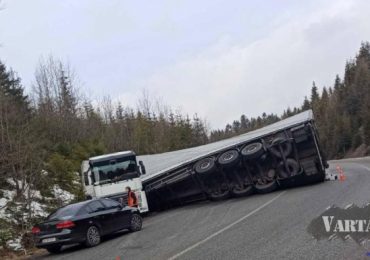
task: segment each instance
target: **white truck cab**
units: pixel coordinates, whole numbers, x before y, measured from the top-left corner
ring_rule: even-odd
[[[130,187],[132,191],[134,191],[138,200],[138,208],[141,213],[149,212],[146,195],[143,190],[142,183],[140,176],[145,173],[145,168],[142,162],[139,162],[140,166],[138,164],[137,166],[136,155],[133,151],[126,151],[114,153],[88,158],[90,159],[86,161],[83,161],[81,167],[81,176],[85,194],[87,198],[103,197],[107,197],[118,200],[122,198],[123,200],[127,200],[127,194],[125,190],[126,187]]]

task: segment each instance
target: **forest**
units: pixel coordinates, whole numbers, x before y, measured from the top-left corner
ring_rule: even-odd
[[[166,105],[162,100],[150,97],[145,91],[139,100],[136,108],[126,106],[107,96],[98,101],[87,98],[80,87],[76,74],[69,65],[51,56],[40,60],[34,74],[34,83],[25,90],[20,77],[8,64],[0,63],[0,198],[6,197],[6,190],[15,193],[11,201],[0,208],[6,211],[0,218],[0,246],[4,246],[7,240],[17,234],[24,234],[38,218],[33,212],[32,203],[36,200],[48,206],[48,211],[57,205],[49,188],[55,185],[75,195],[76,201],[83,198],[78,174],[81,161],[95,155],[124,150],[134,150],[138,155],[159,153],[192,147],[220,140],[251,131],[308,109],[313,109],[323,149],[329,159],[368,155],[370,142],[370,43],[363,42],[355,58],[346,62],[344,76],[333,79],[333,86],[318,87],[314,82],[309,97],[302,97],[302,106],[293,108],[287,107],[282,115],[263,113],[257,117],[248,117],[245,113],[222,129],[210,130],[205,120],[195,115],[189,116]]]
[[[283,114],[279,116],[275,114],[268,114],[264,113],[256,118],[248,118],[245,114],[241,115],[240,119],[226,125],[224,129],[210,131],[210,141],[215,141],[245,133],[309,109],[313,110],[323,150],[329,159],[337,159],[345,157],[349,157],[369,155],[370,151],[369,147],[370,143],[370,46],[369,42],[362,43],[358,53],[355,58],[347,61],[345,65],[345,72],[342,78],[338,75],[333,80],[333,86],[327,86],[319,87],[313,82],[310,95],[303,98],[302,106],[293,108],[287,107]]]

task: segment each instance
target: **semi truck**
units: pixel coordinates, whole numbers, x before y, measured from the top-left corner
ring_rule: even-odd
[[[325,170],[328,165],[320,146],[320,142],[312,111],[309,110],[262,128],[224,140],[204,145],[181,150],[158,154],[136,156],[134,152],[129,151],[89,158],[88,162],[83,163],[83,178],[86,194],[93,197],[100,196],[108,196],[114,198],[124,197],[124,187],[130,186],[140,198],[141,212],[164,209],[206,199],[211,200],[222,200],[231,197],[238,197],[250,195],[254,193],[267,193],[282,188],[320,182],[325,180]],[[121,170],[121,174],[112,172]]]

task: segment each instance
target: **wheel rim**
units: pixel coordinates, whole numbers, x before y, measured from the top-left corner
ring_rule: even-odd
[[[135,215],[132,216],[131,222],[131,226],[133,230],[139,230],[141,227],[141,220],[139,216],[135,214]]]
[[[249,147],[250,148],[246,150],[249,152],[252,152],[256,150],[257,149],[257,145],[251,145],[253,146]]]
[[[200,169],[202,169],[203,170],[208,168],[210,164],[210,162],[209,161],[205,161],[200,165]]]
[[[99,232],[97,228],[93,226],[94,227],[90,227],[88,231],[87,236],[89,243],[93,245],[97,245],[100,241],[100,236]]]
[[[195,172],[199,173],[197,174],[202,174],[211,173],[214,166],[214,159],[212,158],[206,158],[197,162],[194,167]]]
[[[228,152],[224,155],[223,159],[226,161],[229,161],[234,158],[234,154],[232,152]]]
[[[260,151],[263,147],[261,143],[253,143],[248,145],[247,145],[241,150],[241,154],[244,156],[258,156]]]

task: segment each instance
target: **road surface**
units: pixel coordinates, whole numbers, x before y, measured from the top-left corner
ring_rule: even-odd
[[[370,201],[370,158],[364,158],[329,162],[331,171],[338,165],[342,167],[347,177],[345,181],[330,181],[314,185],[278,191],[264,195],[259,195],[213,203],[203,202],[155,214],[144,219],[143,231],[133,233],[124,232],[106,238],[101,245],[93,248],[84,248],[80,246],[73,246],[65,250],[60,254],[52,256],[46,253],[33,259],[63,259],[67,260],[78,259],[133,259],[137,260],[142,259],[369,259],[370,245],[360,246],[353,241],[330,240],[316,241],[307,233],[306,229],[312,219],[319,216],[327,207],[334,204],[343,207],[351,203],[362,205]]]

